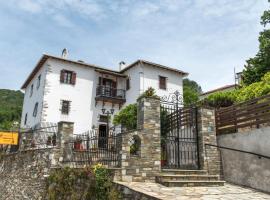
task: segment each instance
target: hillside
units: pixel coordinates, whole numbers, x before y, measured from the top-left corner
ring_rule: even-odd
[[[20,122],[24,94],[20,91],[17,91],[5,89],[0,89],[0,130],[8,130],[11,128],[12,124],[12,122],[16,121]]]

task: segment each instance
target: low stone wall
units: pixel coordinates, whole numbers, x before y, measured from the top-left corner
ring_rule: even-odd
[[[152,196],[147,195],[147,194],[136,191],[120,183],[115,183],[117,190],[121,192],[122,196],[122,199],[125,200],[132,200],[130,199],[135,200],[159,200],[159,198],[156,198]]]
[[[250,187],[261,190],[266,192],[270,192],[270,159],[260,158],[257,156],[245,153],[235,151],[227,150],[221,150],[221,154],[223,162],[224,177],[226,181],[241,185]],[[218,135],[218,145],[255,153],[263,155],[270,156],[270,127],[265,127],[263,128],[250,130],[245,132],[222,135]]]
[[[42,150],[32,150],[24,151],[3,156],[0,163],[0,200],[18,200],[41,199],[44,195],[46,184],[46,178],[49,174],[51,169],[56,162],[54,158],[54,149],[46,149]]]

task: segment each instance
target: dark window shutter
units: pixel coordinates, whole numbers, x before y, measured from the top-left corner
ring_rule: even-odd
[[[126,90],[129,90],[130,88],[130,79],[128,79],[130,78],[126,79]]]
[[[101,77],[99,77],[99,80],[98,85],[101,85]]]
[[[112,88],[116,88],[117,86],[116,82],[113,81],[112,84]]]
[[[76,83],[76,73],[74,72],[72,72],[72,77],[71,84],[75,85]]]
[[[60,82],[63,83],[64,81],[65,70],[61,70],[60,77]]]
[[[167,88],[166,83],[166,77],[164,77],[160,76],[159,79],[159,88],[162,89],[166,89]]]

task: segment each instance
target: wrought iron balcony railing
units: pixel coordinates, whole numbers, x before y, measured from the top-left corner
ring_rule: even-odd
[[[122,89],[118,89],[102,85],[98,85],[100,86],[97,86],[96,91],[96,97],[100,97],[111,98],[115,99],[124,100],[126,99],[126,95],[125,93],[126,91]]]

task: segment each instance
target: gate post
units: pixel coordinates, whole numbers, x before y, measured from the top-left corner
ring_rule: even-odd
[[[71,138],[73,134],[74,124],[73,122],[66,122],[62,121],[58,123],[58,141],[60,141],[60,160],[61,162],[66,161],[71,159],[72,153],[72,147],[70,143],[69,143]]]
[[[122,158],[121,162],[122,170],[122,181],[126,181],[128,182],[135,181],[139,182],[148,181],[154,182],[156,176],[160,173],[161,167],[160,163],[161,155],[160,130],[160,98],[147,97],[149,98],[142,98],[138,100],[137,126],[138,130],[136,131],[130,132],[123,134],[122,145]],[[138,152],[134,154],[131,147],[133,138],[136,138],[137,141],[140,140],[138,144],[140,145]]]
[[[198,133],[198,137],[199,157],[200,165],[201,169],[206,170],[207,170],[209,174],[218,175],[222,174],[221,173],[221,161],[220,157],[219,150],[215,147],[206,146],[205,144],[212,144],[217,145],[216,131],[215,126],[215,113],[214,109],[206,108],[201,108],[198,108],[198,117],[197,121]]]

